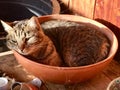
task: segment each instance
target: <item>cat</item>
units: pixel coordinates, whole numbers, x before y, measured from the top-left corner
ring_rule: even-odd
[[[1,21],[3,26],[8,33],[7,38],[7,46],[11,49],[13,49],[17,51],[21,54],[28,57],[33,59],[37,61],[38,62],[49,65],[57,66],[61,66],[64,62],[65,66],[68,66],[73,67],[78,66],[82,66],[92,64],[96,62],[98,62],[104,59],[108,56],[110,47],[110,43],[108,38],[103,34],[99,31],[94,28],[94,29],[83,24],[77,23],[78,22],[73,22],[62,20],[52,20],[41,23],[40,24],[37,18],[38,17],[33,17],[28,20],[23,20],[14,22],[10,25],[2,21]]]
[[[110,48],[110,43],[108,38],[102,33],[95,28],[91,26],[86,25],[83,23],[78,23],[62,20],[51,20],[49,21],[48,21],[41,23],[41,26],[44,32],[53,42],[57,50],[57,51],[66,65],[69,66],[83,66],[95,63],[100,61],[104,59],[108,56]]]
[[[28,20],[14,21],[16,22],[14,22],[10,25],[9,26],[6,22],[2,21],[1,22],[4,28],[4,30],[9,34],[6,37],[7,44],[8,48],[14,50],[23,55],[31,58],[37,61],[37,62],[49,65],[55,66],[59,66],[61,65],[61,61],[60,57],[56,51],[56,50],[51,40],[45,35],[41,29],[40,25],[37,19],[37,17],[32,17]]]

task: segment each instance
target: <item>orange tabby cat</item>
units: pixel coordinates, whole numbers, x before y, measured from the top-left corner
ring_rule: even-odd
[[[29,58],[41,63],[50,65],[59,66],[63,63],[67,66],[80,66],[92,64],[96,62],[98,62],[104,59],[108,56],[110,47],[110,44],[108,38],[103,34],[99,31],[94,28],[81,23],[77,23],[63,20],[52,20],[41,23],[39,23],[36,17],[32,17],[32,18],[28,20],[24,20],[13,22],[13,24],[11,26],[2,21],[2,23],[5,29],[8,33],[7,38],[7,46],[11,49],[13,49],[17,51],[28,58]]]
[[[2,21],[1,22],[5,30],[8,34],[6,38],[7,40],[7,46],[11,49],[15,50],[21,54],[34,59],[36,61],[41,63],[55,66],[59,66],[61,65],[61,61],[60,57],[56,51],[56,50],[51,40],[44,34],[36,17],[32,17],[31,19],[27,20],[17,21],[13,22],[11,26],[6,23]]]

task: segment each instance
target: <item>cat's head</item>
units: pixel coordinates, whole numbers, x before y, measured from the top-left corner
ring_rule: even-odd
[[[31,50],[35,50],[35,48],[40,41],[41,43],[41,41],[43,37],[43,33],[40,27],[39,22],[37,18],[38,17],[31,17],[30,19],[26,20],[16,21],[14,22],[10,25],[3,21],[1,21],[2,25],[3,25],[4,29],[8,34],[6,37],[6,41],[8,48],[15,50],[24,55],[26,55],[30,53],[31,52],[33,51]]]

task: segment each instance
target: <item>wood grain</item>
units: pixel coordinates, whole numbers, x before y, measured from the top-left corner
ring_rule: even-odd
[[[93,19],[94,9],[95,4],[95,0],[61,0],[68,8],[70,10],[75,14],[87,17]]]
[[[120,28],[120,0],[61,0],[68,8],[74,12],[74,14],[75,14],[87,17],[93,19],[99,19],[107,21],[115,25]]]
[[[112,1],[106,0],[96,0],[95,11],[94,15],[94,19],[97,19],[95,18],[99,19],[98,18],[101,19],[105,20],[112,23],[113,24],[118,25],[117,18],[118,17],[117,13],[119,13],[118,10],[118,5],[117,4],[119,0],[110,0]]]
[[[72,11],[73,9],[73,13],[74,11],[75,13],[80,15],[83,16],[87,17],[92,19],[93,17],[94,12],[95,0],[70,0],[69,5],[69,7]]]
[[[13,55],[14,54],[12,54],[8,52],[7,54],[7,52],[3,54],[0,53],[0,54],[4,56],[0,56],[0,71],[2,71],[6,73],[6,74],[12,78],[14,78],[18,81],[21,81],[26,82],[31,80],[35,77],[29,73],[19,64],[18,63]]]

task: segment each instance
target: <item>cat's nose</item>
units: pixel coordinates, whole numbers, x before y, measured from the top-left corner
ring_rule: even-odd
[[[23,53],[24,47],[25,49],[25,44],[21,44],[19,47],[19,48]]]

